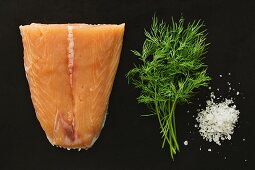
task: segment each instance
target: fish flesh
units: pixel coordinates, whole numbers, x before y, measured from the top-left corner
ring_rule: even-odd
[[[125,24],[116,25],[106,24],[93,25],[85,24],[40,24],[32,23],[32,24],[19,27],[21,32],[24,51],[24,65],[33,104],[37,117],[51,144],[61,147],[71,149],[86,149],[91,147],[99,136],[105,121],[108,104],[121,53]]]

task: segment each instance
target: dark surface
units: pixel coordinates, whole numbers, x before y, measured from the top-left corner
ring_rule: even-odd
[[[197,170],[204,169],[211,170],[255,169],[253,154],[255,150],[254,144],[255,136],[254,113],[255,79],[255,1],[242,1],[238,3],[231,1],[218,1],[192,0],[173,1],[167,0],[158,2],[154,0],[134,1],[112,0],[104,1],[77,1],[59,0],[54,2],[43,0],[34,1],[30,0],[0,0],[0,25],[1,73],[0,94],[1,98],[0,131],[1,136],[0,169],[107,169],[111,170],[120,169],[160,169]],[[23,50],[18,25],[32,23],[30,22],[51,23],[83,22],[88,23],[126,23],[126,29],[121,59],[110,100],[109,113],[105,126],[99,139],[91,149],[79,152],[75,150],[69,151],[51,146],[47,139],[36,118],[30,97],[30,93],[23,69]],[[236,96],[236,104],[241,113],[239,122],[231,141],[223,142],[222,146],[203,141],[194,127],[196,119],[191,116],[196,114],[200,104],[205,108],[205,99],[209,94],[208,89],[201,89],[199,95],[192,99],[193,104],[179,105],[177,109],[177,125],[178,137],[181,148],[181,152],[176,155],[174,163],[170,158],[168,147],[161,150],[161,142],[157,120],[153,117],[147,118],[138,116],[148,111],[144,105],[139,105],[136,100],[139,91],[128,85],[125,75],[137,61],[130,51],[132,49],[141,49],[144,38],[143,29],[149,27],[154,12],[169,23],[173,15],[176,19],[182,14],[188,22],[197,19],[204,19],[208,32],[208,40],[211,44],[205,61],[209,66],[209,73],[213,79],[211,86],[215,92],[219,86],[220,90],[219,95],[235,97],[235,92],[228,93],[226,81],[230,81],[235,89],[241,92],[240,96]],[[190,141],[188,146],[182,145],[185,140]],[[212,148],[212,152],[207,152],[208,148]],[[221,73],[224,78],[218,78]],[[230,71],[231,76],[227,76]],[[190,109],[190,113],[185,112]]]

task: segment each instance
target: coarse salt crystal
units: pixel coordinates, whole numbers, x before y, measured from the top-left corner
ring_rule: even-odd
[[[212,151],[209,147],[208,151],[211,152]]]
[[[188,141],[186,141],[188,140],[184,141],[184,145],[188,145]]]
[[[219,77],[222,77],[222,75],[219,75]]]
[[[225,101],[218,103],[214,102],[213,100],[215,97],[213,93],[211,93],[211,100],[207,101],[207,104],[206,109],[199,112],[197,117],[196,119],[199,124],[199,131],[201,136],[206,140],[210,142],[212,141],[219,145],[221,145],[220,141],[226,139],[231,140],[231,136],[234,132],[234,128],[237,121],[238,120],[239,110],[236,110],[236,107],[232,99],[225,99]]]

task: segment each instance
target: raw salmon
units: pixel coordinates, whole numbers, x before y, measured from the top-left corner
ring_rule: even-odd
[[[35,109],[36,115],[51,144],[66,148],[82,148],[86,149],[92,146],[98,137],[104,124],[107,110],[108,102],[118,65],[121,52],[125,25],[98,25],[76,24],[29,24],[31,25],[20,26],[24,51],[24,64],[26,76],[29,84],[32,101]]]

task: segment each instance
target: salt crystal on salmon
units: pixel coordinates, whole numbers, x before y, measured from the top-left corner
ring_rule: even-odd
[[[29,24],[31,25],[20,26],[24,51],[24,65],[33,103],[37,117],[51,144],[66,148],[83,149],[90,148],[94,143],[100,134],[103,127],[106,116],[107,107],[120,57],[122,46],[125,24],[115,25],[61,24]]]

